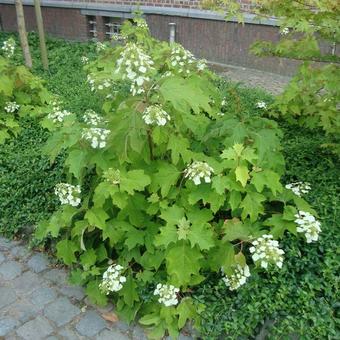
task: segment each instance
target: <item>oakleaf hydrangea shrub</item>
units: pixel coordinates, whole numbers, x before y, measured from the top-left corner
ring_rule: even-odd
[[[57,255],[64,263],[73,267],[71,282],[86,285],[86,292],[94,302],[104,305],[113,300],[119,314],[129,321],[136,318],[149,329],[149,337],[160,339],[166,332],[175,338],[188,320],[193,320],[196,328],[200,326],[200,313],[204,307],[191,298],[191,288],[204,281],[210,272],[218,273],[227,293],[244,285],[253,272],[281,267],[284,260],[284,254],[280,247],[280,239],[284,237],[286,231],[299,236],[295,215],[302,211],[315,215],[315,211],[299,196],[282,185],[280,179],[284,172],[284,163],[280,145],[281,132],[274,121],[242,111],[242,105],[228,105],[228,96],[235,96],[234,92],[222,95],[215,83],[216,77],[200,61],[178,44],[169,44],[151,38],[146,23],[137,17],[135,25],[127,21],[122,28],[123,39],[113,48],[107,46],[95,61],[85,66],[93,95],[103,99],[103,112],[84,112],[81,118],[74,114],[66,115],[61,122],[47,115],[42,124],[51,130],[52,134],[45,147],[52,160],[62,151],[67,154],[65,165],[68,183],[56,183],[56,191],[63,203],[50,220],[41,222],[35,234],[40,240],[47,236],[58,237]]]
[[[12,136],[16,136],[20,130],[20,125],[18,119],[19,116],[29,115],[34,117],[44,113],[48,110],[48,103],[50,99],[50,94],[45,88],[42,80],[35,76],[24,66],[16,66],[11,59],[15,52],[15,42],[13,38],[4,41],[0,49],[0,144]]]

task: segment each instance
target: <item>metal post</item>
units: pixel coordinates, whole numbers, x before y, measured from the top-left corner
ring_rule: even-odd
[[[168,24],[170,29],[169,36],[169,41],[170,43],[174,43],[175,42],[176,34],[176,23],[170,23]]]

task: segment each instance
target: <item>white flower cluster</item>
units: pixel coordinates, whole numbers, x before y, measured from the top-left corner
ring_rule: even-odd
[[[320,225],[321,226],[320,222],[316,220],[314,216],[307,212],[301,211],[299,211],[295,216],[296,218],[294,222],[298,224],[297,231],[297,232],[302,233],[304,233],[306,238],[307,243],[310,243],[318,240],[319,234],[321,231]]]
[[[144,19],[140,18],[138,18],[134,20],[137,26],[137,27],[145,29],[149,29],[148,28],[147,22]]]
[[[87,129],[83,129],[82,138],[90,142],[92,148],[97,149],[97,148],[101,149],[106,147],[106,142],[107,138],[111,131],[103,128],[85,128]]]
[[[68,204],[75,207],[79,205],[81,201],[79,197],[81,190],[79,185],[75,186],[72,185],[67,183],[60,183],[55,186],[55,193],[58,197],[62,205],[63,204]]]
[[[195,59],[192,53],[181,46],[180,45],[176,45],[172,47],[170,58],[170,64],[173,70],[177,71],[179,73],[185,73],[189,74],[190,73],[189,66],[195,62]]]
[[[179,304],[178,303],[177,293],[179,292],[179,288],[177,288],[172,285],[163,284],[159,283],[154,291],[154,295],[158,295],[160,296],[158,300],[159,303],[163,303],[167,307],[171,306]]]
[[[207,67],[207,63],[205,59],[202,59],[197,62],[197,67],[198,71],[202,71],[206,69]]]
[[[104,271],[102,281],[99,285],[99,288],[107,295],[111,293],[112,292],[116,292],[122,289],[123,285],[126,281],[126,277],[122,275],[122,271],[125,269],[121,266],[116,264],[112,264],[114,265],[109,266],[105,272]]]
[[[266,102],[262,101],[258,101],[256,104],[256,107],[262,109],[267,109],[267,105]]]
[[[143,50],[134,43],[128,43],[125,47],[123,52],[121,53],[120,57],[117,61],[117,67],[114,73],[121,73],[123,80],[127,79],[132,82],[130,90],[133,96],[145,92],[143,85],[151,79],[147,75],[153,68],[154,63],[148,55],[143,52]]]
[[[307,194],[311,189],[310,183],[306,182],[295,182],[293,183],[292,183],[285,185],[285,188],[292,190],[294,194],[301,197],[303,193],[304,194]]]
[[[280,30],[280,34],[282,35],[286,35],[289,34],[290,31],[288,27],[284,27]]]
[[[90,109],[86,110],[83,116],[83,119],[86,124],[93,126],[97,126],[103,123],[104,123],[104,121],[103,117],[97,114],[94,110]]]
[[[102,43],[98,41],[97,43],[96,41],[96,52],[98,53],[106,49],[107,47],[108,46],[104,43]]]
[[[248,277],[250,277],[250,273],[248,265],[245,265],[243,268],[241,265],[237,265],[234,269],[234,270],[233,274],[229,275],[224,275],[226,276],[222,279],[226,285],[231,291],[237,289],[241,286],[245,284]]]
[[[223,97],[221,104],[222,107],[225,107],[227,104],[227,98],[225,97]]]
[[[283,261],[283,256],[284,252],[281,248],[280,250],[278,241],[274,240],[272,235],[266,234],[252,242],[253,246],[249,248],[250,253],[252,253],[252,258],[254,262],[260,262],[261,267],[266,268],[268,267],[268,263],[274,264],[280,268],[282,267]]]
[[[190,179],[197,185],[201,184],[201,178],[205,178],[204,179],[206,183],[210,183],[211,182],[211,178],[210,178],[214,171],[206,162],[198,161],[194,161],[193,163],[189,165],[185,171],[185,177]]]
[[[87,64],[89,62],[89,58],[85,56],[83,56],[81,57],[81,61],[83,64]]]
[[[16,44],[13,38],[9,38],[8,40],[4,41],[2,46],[1,49],[6,57],[9,58],[13,56],[14,54]]]
[[[159,126],[164,126],[171,119],[169,115],[166,111],[164,111],[160,105],[154,105],[147,107],[143,113],[142,117],[145,123],[149,125],[155,124]]]
[[[9,113],[13,113],[19,109],[20,107],[20,105],[15,102],[6,102],[4,109],[5,111]]]
[[[106,88],[110,87],[112,84],[111,80],[110,79],[106,79],[96,84],[96,80],[90,75],[88,75],[87,78],[87,82],[89,83],[91,90],[92,91],[99,90],[103,90]]]
[[[65,117],[72,115],[72,113],[66,110],[63,110],[60,105],[62,104],[60,100],[57,98],[56,98],[51,102],[52,108],[52,112],[48,114],[47,118],[48,117],[50,119],[55,123],[59,123],[63,122]]]
[[[114,41],[125,41],[127,38],[121,34],[117,33],[114,33],[111,35],[111,39]]]

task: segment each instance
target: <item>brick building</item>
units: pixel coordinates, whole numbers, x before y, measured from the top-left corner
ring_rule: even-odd
[[[246,24],[242,26],[236,22],[225,22],[223,15],[209,11],[201,9],[199,0],[142,0],[138,1],[120,0],[41,0],[42,10],[46,32],[52,35],[75,40],[87,40],[95,37],[101,40],[107,38],[113,33],[119,31],[119,27],[123,21],[132,17],[132,12],[138,8],[143,12],[152,33],[155,37],[164,40],[169,40],[170,24],[175,24],[175,39],[197,56],[216,63],[249,67],[284,74],[289,74],[293,72],[296,66],[294,62],[273,58],[258,58],[248,53],[249,46],[255,41],[259,39],[276,41],[279,37],[279,32],[275,20],[256,21],[250,13],[246,17]],[[0,0],[0,26],[3,31],[16,31],[17,27],[14,4],[14,0]],[[23,0],[27,31],[36,30],[33,0]],[[250,6],[248,0],[241,0],[243,5],[246,9]]]

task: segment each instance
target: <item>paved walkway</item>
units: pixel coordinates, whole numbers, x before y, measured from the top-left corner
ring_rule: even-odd
[[[140,340],[146,339],[142,329],[138,326],[129,326],[122,321],[108,322],[100,315],[111,312],[112,306],[102,309],[98,309],[86,304],[86,299],[82,288],[68,285],[67,280],[67,271],[53,267],[46,256],[40,253],[31,252],[23,245],[15,241],[9,241],[0,237],[0,339],[10,340],[15,339],[35,340],[44,339],[52,340],[61,339],[76,339],[125,340],[129,339]]]
[[[223,76],[233,81],[238,82],[250,87],[256,87],[261,88],[275,95],[276,95],[282,92],[284,88],[288,83],[292,77],[284,76],[280,75],[258,70],[240,67],[228,66],[224,68],[218,68],[218,73]]]

